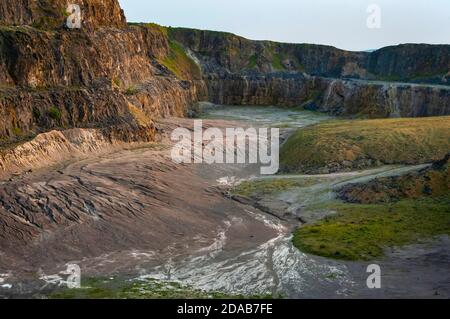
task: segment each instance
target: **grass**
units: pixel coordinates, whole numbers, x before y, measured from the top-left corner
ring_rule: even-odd
[[[250,181],[246,181],[237,186],[232,192],[233,194],[248,197],[278,193],[279,192],[285,191],[291,188],[298,187],[306,187],[309,182],[312,184],[315,181],[311,180],[304,180],[282,179],[269,179],[271,180]]]
[[[248,66],[248,68],[253,69],[257,67],[258,62],[258,58],[256,54],[252,55],[249,59]]]
[[[272,57],[272,65],[275,70],[280,71],[284,70],[284,67],[282,63],[282,58],[280,54],[273,54]]]
[[[363,120],[339,120],[322,123],[306,128],[298,130],[283,146],[280,153],[280,163],[285,170],[293,172],[297,171],[302,172],[314,170],[335,164],[339,165],[345,161],[356,162],[370,159],[373,165],[362,165],[369,166],[380,164],[415,164],[429,162],[443,158],[450,149],[450,116],[442,117]]]
[[[268,46],[268,53],[270,57],[271,62],[273,69],[277,71],[281,71],[285,69],[282,63],[283,57],[281,53],[277,52],[276,53],[276,48],[274,47],[274,43],[270,43]]]
[[[61,119],[61,111],[56,107],[52,107],[46,112],[48,112],[48,116],[52,119],[57,120],[55,121],[60,121]]]
[[[128,25],[131,26],[139,26],[149,28],[161,33],[165,36],[167,37],[168,35],[168,28],[155,23],[144,23],[128,22]]]
[[[140,91],[139,90],[136,86],[132,85],[128,87],[124,92],[125,95],[131,96],[136,94]]]
[[[219,292],[208,292],[181,285],[180,283],[174,282],[164,282],[151,279],[130,281],[118,279],[87,278],[82,281],[82,288],[78,289],[61,289],[48,296],[52,299],[244,299],[244,296],[238,295],[230,295]],[[255,296],[250,298],[257,299],[262,299],[271,298],[271,296],[261,295],[263,296]]]
[[[341,203],[334,207],[339,213],[313,224],[300,228],[294,234],[293,242],[296,247],[305,252],[325,257],[346,260],[371,260],[383,255],[385,248],[404,245],[419,242],[420,240],[444,234],[450,234],[450,196],[440,198],[426,198],[419,200],[405,200],[390,204],[381,204],[365,205]]]
[[[182,46],[176,41],[170,40],[169,43],[170,53],[160,62],[165,66],[174,74],[180,79],[184,80],[197,79],[201,79],[201,71],[199,67],[187,54]]]

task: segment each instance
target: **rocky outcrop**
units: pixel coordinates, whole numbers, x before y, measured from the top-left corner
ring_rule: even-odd
[[[341,50],[329,46],[306,44],[277,43],[268,41],[253,41],[228,33],[178,28],[171,28],[169,33],[175,40],[180,42],[195,53],[202,64],[206,73],[218,73],[223,72],[238,73],[242,71],[254,71],[262,73],[270,73],[277,71],[300,72],[315,76],[338,78],[349,78],[371,80],[401,81],[415,83],[429,83],[450,85],[448,81],[450,68],[450,45],[440,45],[410,44],[388,47],[372,52],[353,52]]]
[[[179,79],[164,64],[165,59],[173,53],[167,36],[161,28],[152,26],[132,26],[125,29],[101,28],[94,30],[70,30],[46,31],[28,26],[19,27],[0,27],[0,114],[0,145],[7,145],[11,143],[28,139],[34,135],[55,129],[68,129],[78,127],[103,128],[115,127],[116,131],[123,130],[122,138],[128,139],[127,135],[131,128],[137,128],[136,112],[130,112],[130,103],[150,119],[169,116],[184,116],[190,106],[206,94],[202,81],[188,81]],[[154,136],[154,129],[150,126],[148,136]]]
[[[0,85],[13,85],[39,87],[44,87],[60,85],[67,86],[88,86],[103,78],[109,79],[119,86],[126,88],[135,83],[139,83],[155,75],[163,72],[157,62],[165,57],[169,52],[167,37],[157,29],[148,27],[135,27],[123,30],[104,28],[92,32],[63,30],[56,32],[50,32],[28,27],[0,27]]]
[[[93,29],[100,27],[109,27],[126,28],[126,20],[123,12],[117,0],[78,0],[74,1],[62,0],[2,0],[0,4],[0,24],[5,25],[29,25],[40,28],[47,29],[62,28],[65,24],[68,17],[71,12],[68,12],[68,4],[75,4],[79,5],[82,13],[82,28]]]
[[[93,153],[109,152],[113,150],[135,141],[150,141],[154,139],[153,131],[143,127],[130,128],[127,141],[121,139],[124,129],[119,132],[113,130],[85,129],[72,129],[61,131],[52,131],[40,134],[30,141],[8,150],[4,150],[0,152],[0,178],[8,178],[12,175],[19,175],[25,172],[30,172],[37,169],[77,158],[85,157]]]
[[[306,109],[329,113],[335,115],[359,115],[373,118],[437,116],[450,114],[450,87],[404,83],[333,79],[309,76],[301,73],[283,72],[265,74],[253,72],[246,74],[236,74],[224,73],[220,75],[212,74],[205,76],[210,101],[217,104],[234,105],[266,105],[301,106]]]
[[[406,81],[418,83],[432,83],[450,85],[450,77],[448,72],[450,72],[450,45],[405,44],[404,45],[385,47],[370,54],[367,64],[367,70],[375,78],[393,81]]]
[[[227,33],[174,28],[169,30],[170,37],[182,43],[200,62],[208,88],[210,102],[222,104],[255,105],[303,106],[307,108],[339,115],[358,115],[370,117],[407,117],[443,115],[449,114],[450,86],[446,85],[450,66],[450,45],[404,45],[385,48],[372,53],[360,52],[348,52],[327,46],[300,44],[288,44],[265,41],[253,41]],[[424,83],[419,85],[414,82]]]
[[[0,133],[2,138],[0,145],[4,146],[14,142],[29,138],[40,133],[55,129],[65,129],[77,127],[104,128],[111,130],[123,131],[121,140],[128,140],[127,134],[141,125],[139,119],[143,116],[151,120],[159,117],[176,116],[185,116],[189,106],[197,101],[199,92],[196,87],[190,83],[184,83],[172,78],[152,79],[135,87],[136,92],[126,94],[118,89],[107,85],[100,85],[93,87],[75,87],[71,88],[63,87],[36,89],[9,88],[0,90]],[[144,140],[156,134],[152,125],[147,125],[149,131]]]
[[[450,186],[450,153],[443,160],[437,161],[430,167],[418,171],[401,176],[389,177],[376,179],[367,183],[349,184],[338,190],[338,197],[343,200],[348,202],[364,204],[370,204],[388,202],[394,202],[403,199],[416,199],[422,197],[436,197],[449,196]]]

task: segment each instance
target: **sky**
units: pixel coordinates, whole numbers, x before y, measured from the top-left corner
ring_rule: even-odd
[[[386,46],[408,43],[450,44],[450,0],[149,0],[119,0],[129,22],[152,22],[167,26],[182,27],[231,32],[255,40],[270,40],[282,42],[325,44],[348,50],[358,51],[376,49]]]

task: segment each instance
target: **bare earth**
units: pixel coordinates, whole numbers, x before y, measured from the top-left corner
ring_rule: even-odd
[[[64,271],[67,263],[79,263],[84,277],[121,275],[179,281],[200,289],[213,290],[250,295],[271,293],[293,298],[408,297],[442,298],[450,296],[448,270],[450,259],[448,238],[443,238],[440,242],[394,251],[384,260],[379,261],[386,274],[381,291],[368,290],[365,284],[367,264],[335,261],[303,254],[293,247],[290,240],[291,231],[300,223],[295,219],[282,219],[226,197],[222,185],[225,177],[248,178],[257,171],[254,167],[233,166],[229,167],[199,165],[175,165],[170,158],[170,142],[166,135],[160,142],[71,162],[21,175],[0,184],[0,237],[0,297],[38,296],[49,280]],[[160,123],[160,131],[168,133],[178,126],[193,128],[192,119],[169,119]],[[203,126],[232,127],[243,123],[218,120],[205,120]]]

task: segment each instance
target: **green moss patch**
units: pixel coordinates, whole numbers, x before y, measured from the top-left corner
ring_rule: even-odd
[[[288,189],[296,187],[304,187],[312,185],[316,181],[312,180],[278,179],[269,179],[271,180],[247,181],[242,183],[236,187],[233,191],[234,194],[248,197],[272,194],[288,190]]]
[[[258,58],[256,54],[253,55],[249,58],[248,67],[252,69],[257,67],[258,62]]]
[[[58,121],[62,120],[61,119],[61,112],[58,108],[54,107],[53,107],[48,110],[48,116],[52,119]]]
[[[391,204],[376,204],[370,205],[348,204],[338,204],[336,208],[339,214],[327,218],[314,224],[303,227],[297,230],[294,235],[293,242],[296,247],[305,252],[325,257],[348,260],[370,260],[382,256],[385,248],[415,243],[421,240],[444,234],[450,234],[450,197],[430,198],[418,200],[406,200]]]

